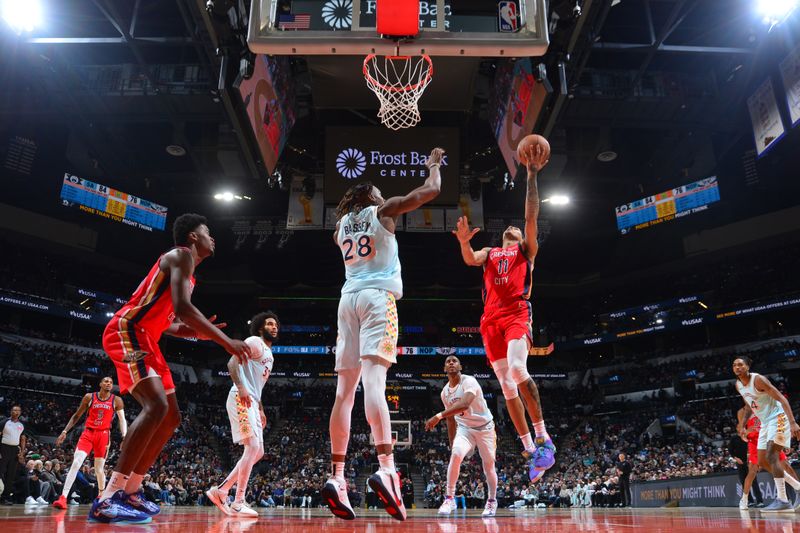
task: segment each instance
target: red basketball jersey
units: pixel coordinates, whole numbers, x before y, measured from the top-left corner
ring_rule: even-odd
[[[106,400],[102,400],[97,393],[92,393],[92,397],[85,425],[86,429],[110,430],[113,418],[115,413],[114,408],[114,394],[111,394]]]
[[[488,258],[484,265],[484,274],[483,301],[486,309],[493,309],[506,306],[518,301],[529,299],[531,293],[533,264],[524,253],[521,243],[505,249],[499,247],[493,248],[489,251]]]
[[[162,271],[159,266],[162,256],[160,256],[128,302],[116,312],[114,319],[119,319],[120,330],[127,331],[133,329],[146,331],[153,340],[158,341],[163,333],[172,323],[175,317],[171,293],[170,276],[168,272]],[[192,277],[190,285],[194,288],[196,278]],[[136,350],[135,346],[131,347]]]

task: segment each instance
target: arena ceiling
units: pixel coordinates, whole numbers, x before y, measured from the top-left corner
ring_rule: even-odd
[[[556,0],[550,2],[551,46],[543,61],[554,90],[535,128],[552,140],[553,162],[541,179],[542,192],[565,191],[574,199],[569,210],[543,209],[547,237],[540,264],[554,282],[570,282],[609,268],[644,239],[633,238],[621,243],[612,219],[614,206],[714,173],[726,165],[739,174],[742,155],[753,146],[744,101],[768,69],[764,61],[787,36],[782,29],[769,33],[744,0]],[[266,186],[267,176],[231,85],[242,55],[248,2],[217,0],[209,10],[205,0],[45,0],[46,24],[31,35],[1,34],[3,50],[14,50],[2,62],[0,114],[6,132],[24,134],[65,128],[69,138],[65,159],[71,171],[93,177],[123,181],[129,192],[167,204],[173,212],[192,209],[223,219],[241,216],[285,216],[286,192]],[[350,98],[361,77],[327,67],[324,58],[293,58],[299,116],[279,168],[310,172],[321,170],[323,144],[319,133],[327,125],[374,125],[374,101]],[[423,101],[424,124],[456,126],[462,128],[462,161],[471,163],[466,176],[500,179],[504,167],[488,124],[488,94],[497,60],[442,61],[454,74],[434,80],[442,85]],[[486,213],[511,218],[522,216],[523,184],[512,191],[498,191],[491,182],[483,184]],[[404,259],[407,272],[425,274],[425,249],[452,246],[450,235],[404,237],[415,250]],[[301,274],[315,269],[320,285],[339,284],[340,268],[334,249],[320,265],[306,266],[298,259],[288,269]],[[436,266],[443,273],[435,283],[473,285],[477,282],[453,257]],[[329,246],[327,233],[296,234],[288,247],[269,250],[283,255],[306,247]],[[222,187],[234,187],[254,200],[222,207],[211,198]],[[670,241],[662,253],[645,253],[643,262],[679,257],[681,243]],[[251,270],[256,281],[296,282],[267,268]],[[180,145],[187,154],[177,158],[165,152],[168,145]],[[597,160],[601,151],[617,154],[612,163]],[[566,93],[562,93],[559,64],[564,66]],[[464,79],[472,80],[472,93],[461,90]],[[325,84],[318,83],[323,71],[330,76]],[[263,259],[264,249],[252,256]]]

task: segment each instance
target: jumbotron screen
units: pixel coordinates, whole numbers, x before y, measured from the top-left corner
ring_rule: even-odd
[[[77,206],[81,211],[107,218],[149,231],[155,229],[164,230],[167,216],[167,208],[160,205],[114,189],[110,187],[65,173],[61,193],[62,205],[69,207]]]
[[[617,227],[621,234],[627,234],[633,231],[647,228],[657,224],[707,209],[709,205],[720,200],[720,195],[716,176],[712,176],[676,188],[623,205],[616,207],[616,215]]]

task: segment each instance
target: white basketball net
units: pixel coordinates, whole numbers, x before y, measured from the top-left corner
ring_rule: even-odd
[[[367,85],[378,97],[380,104],[378,116],[383,124],[390,129],[397,130],[415,126],[421,119],[418,106],[418,102],[425,89],[432,79],[433,67],[430,57],[426,55],[418,56],[379,56],[370,53],[364,60],[363,69]]]

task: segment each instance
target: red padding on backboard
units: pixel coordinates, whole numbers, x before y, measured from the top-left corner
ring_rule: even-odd
[[[377,33],[386,36],[413,36],[419,34],[419,0],[377,0],[376,9],[377,24],[376,25]]]

